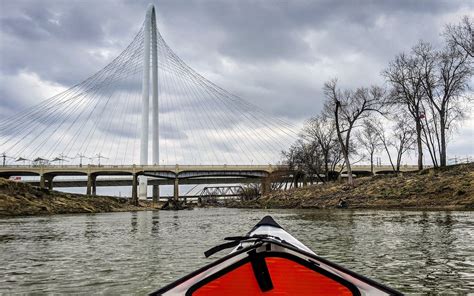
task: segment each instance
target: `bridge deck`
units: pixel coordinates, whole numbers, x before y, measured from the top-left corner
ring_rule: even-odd
[[[174,194],[177,199],[179,195],[179,184],[225,184],[252,183],[261,182],[263,195],[271,189],[271,181],[270,176],[278,175],[287,177],[293,173],[284,165],[166,165],[149,165],[143,166],[139,165],[73,166],[57,165],[59,166],[0,166],[0,177],[8,178],[12,176],[39,176],[39,182],[34,184],[43,188],[48,187],[52,189],[54,183],[59,187],[87,187],[87,195],[95,195],[97,186],[132,186],[132,198],[137,199],[138,176],[150,176],[150,185],[174,185]],[[363,175],[370,171],[370,166],[364,165],[353,166],[354,173]],[[74,181],[57,179],[53,182],[54,178],[59,176],[87,176],[87,180],[78,180]],[[374,166],[374,172],[380,173],[393,171],[391,166]],[[111,179],[105,180],[98,179],[99,176],[128,176],[132,177],[128,179],[116,180]],[[402,166],[401,171],[417,171],[417,166]],[[340,166],[338,169],[344,173]]]

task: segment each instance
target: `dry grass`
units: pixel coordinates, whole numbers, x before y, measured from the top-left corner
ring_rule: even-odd
[[[341,200],[345,200],[349,208],[366,208],[389,209],[399,208],[412,209],[453,209],[474,210],[474,164],[466,164],[437,169],[428,169],[414,173],[407,173],[400,175],[377,176],[357,179],[354,187],[339,183],[333,183],[322,185],[317,185],[285,191],[277,191],[261,198],[257,201],[248,202],[235,206],[266,208],[335,208]]]
[[[33,187],[27,184],[0,179],[0,216],[36,215],[47,214],[78,213],[88,213],[143,210],[152,209],[151,204],[143,204],[139,207],[131,206],[127,200],[113,197],[101,196],[91,197],[79,194],[74,194],[66,193]]]

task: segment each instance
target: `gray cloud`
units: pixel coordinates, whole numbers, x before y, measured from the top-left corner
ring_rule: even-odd
[[[443,41],[439,35],[446,23],[458,21],[462,14],[474,14],[474,3],[464,1],[282,1],[164,1],[156,1],[158,23],[161,34],[173,49],[186,63],[211,80],[272,114],[297,123],[319,112],[322,108],[323,96],[321,89],[324,82],[336,76],[344,87],[353,87],[384,83],[380,73],[395,54],[406,51],[421,38],[439,45]],[[127,46],[141,27],[148,1],[107,0],[103,1],[3,1],[0,5],[0,115],[10,114],[44,98],[38,96],[52,93],[58,87],[67,88],[85,79],[105,66]],[[194,108],[196,102],[189,102],[187,106],[163,105],[163,111],[169,115],[177,108]],[[166,128],[163,133],[168,138],[187,138],[185,134]],[[122,131],[113,125],[108,131],[129,136],[134,135],[133,128]],[[120,90],[136,90],[140,85],[128,83],[121,85]],[[48,86],[34,92],[30,86],[35,83]],[[220,121],[222,127],[231,128],[237,123]],[[38,79],[25,83],[25,76],[37,75]],[[466,146],[452,145],[453,149],[465,152]],[[130,110],[137,114],[139,105],[131,104]],[[217,140],[216,149],[227,150]],[[194,129],[201,129],[196,119]],[[17,84],[24,84],[25,88],[19,90]],[[218,111],[209,116],[219,116]]]

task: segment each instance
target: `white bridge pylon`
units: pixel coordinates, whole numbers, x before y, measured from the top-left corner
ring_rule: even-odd
[[[159,164],[159,132],[158,89],[158,67],[157,44],[157,33],[155,8],[153,4],[150,4],[147,9],[144,27],[144,40],[143,63],[142,99],[142,120],[141,133],[140,156],[140,165],[149,165],[148,157],[149,139],[149,118],[150,84],[151,82],[152,120],[152,164]],[[139,182],[139,199],[147,199],[147,176],[141,176]],[[152,193],[159,194],[157,188]],[[151,60],[150,57],[150,50],[151,52]],[[150,78],[151,71],[151,80]]]

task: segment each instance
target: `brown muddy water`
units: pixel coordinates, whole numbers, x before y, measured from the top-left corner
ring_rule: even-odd
[[[66,293],[91,294],[131,294],[144,295],[223,255],[226,251],[219,253],[208,259],[204,258],[203,252],[214,245],[221,243],[224,236],[244,234],[265,215],[270,214],[288,231],[318,254],[357,272],[411,295],[464,295],[474,292],[474,212],[455,212],[385,211],[363,210],[260,210],[211,208],[174,212],[136,212],[5,218],[0,220],[0,294],[29,293],[37,294]]]

